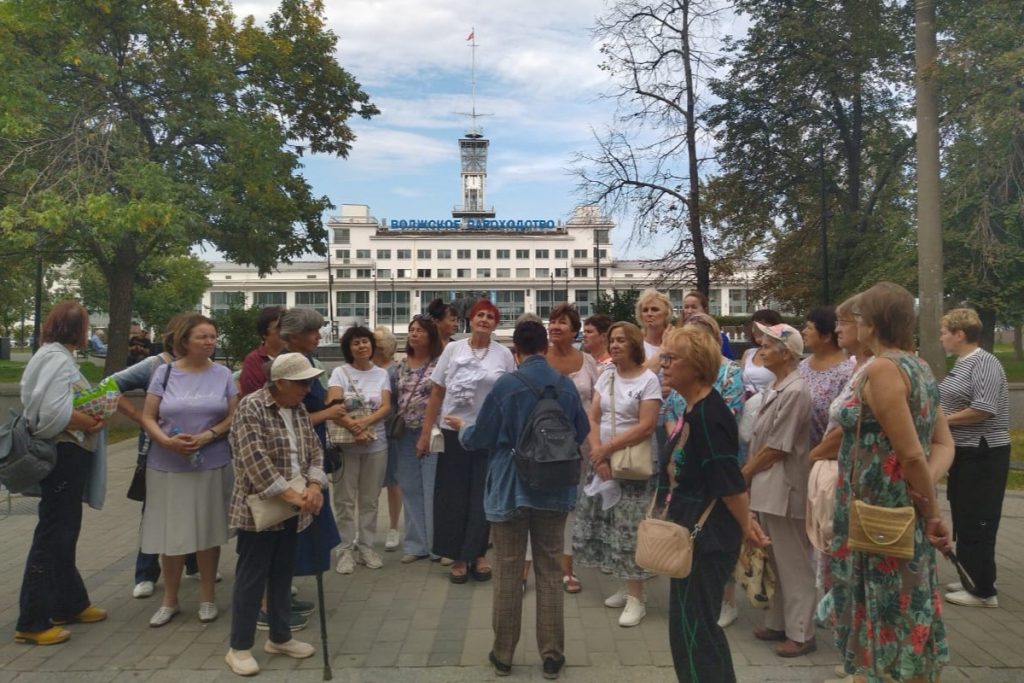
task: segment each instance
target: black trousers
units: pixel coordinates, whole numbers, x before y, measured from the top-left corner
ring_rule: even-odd
[[[446,451],[438,456],[434,494],[434,523],[433,552],[437,555],[472,564],[476,558],[484,555],[488,545],[489,526],[484,514],[483,500],[487,469],[487,454],[482,451],[465,451],[458,439],[458,433],[452,430],[442,430]]]
[[[298,516],[285,521],[283,530],[258,532],[238,530],[237,535],[237,561],[232,603],[232,618],[230,636],[230,647],[235,650],[250,650],[253,645],[262,595],[266,590],[269,631],[269,640],[279,644],[287,642],[292,638],[288,623],[291,611],[291,587],[297,539]]]
[[[18,631],[34,632],[51,628],[51,619],[69,620],[90,606],[89,596],[76,566],[76,553],[83,515],[83,496],[94,454],[72,443],[57,443],[57,461],[53,470],[40,484],[42,492],[38,508],[38,521],[25,567],[20,596],[20,612],[16,627]]]
[[[717,623],[719,617],[724,589],[738,559],[738,550],[731,553],[712,553],[695,555],[690,576],[684,579],[670,579],[669,641],[677,678],[680,683],[735,683],[736,679],[728,642],[724,631]]]
[[[947,496],[950,503],[957,557],[976,584],[975,596],[984,598],[997,595],[994,584],[996,580],[995,548],[1009,468],[1010,446],[989,447],[983,438],[977,447],[956,447],[954,461],[948,476]]]

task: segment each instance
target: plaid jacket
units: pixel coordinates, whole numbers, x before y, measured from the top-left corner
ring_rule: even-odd
[[[229,438],[232,451],[235,478],[229,513],[229,526],[234,529],[256,531],[255,523],[245,497],[255,493],[263,500],[279,495],[287,489],[289,480],[300,473],[292,472],[288,434],[282,415],[268,388],[264,387],[244,397],[235,413]],[[295,407],[296,432],[299,448],[299,464],[307,482],[318,482],[323,490],[326,505],[328,480],[323,470],[323,451],[305,408],[301,403]],[[302,513],[299,520],[300,531],[311,523],[311,515]],[[280,530],[284,525],[278,525],[266,530]]]

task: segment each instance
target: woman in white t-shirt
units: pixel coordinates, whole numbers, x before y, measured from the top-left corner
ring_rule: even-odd
[[[644,339],[639,329],[630,323],[617,322],[609,330],[609,351],[615,365],[614,370],[603,372],[595,384],[590,410],[590,470],[603,481],[611,479],[610,459],[614,452],[647,440],[652,441],[652,460],[656,463],[658,458],[653,452],[653,435],[662,398],[661,382],[653,372],[645,368]],[[645,615],[643,581],[652,576],[634,562],[638,524],[645,516],[652,497],[656,493],[658,475],[656,467],[654,474],[645,481],[617,480],[622,497],[608,510],[602,510],[602,496],[582,496],[577,507],[573,544],[576,563],[586,566],[595,566],[625,581],[626,586],[605,600],[606,607],[623,608],[618,624],[625,627],[638,625]]]
[[[382,558],[373,548],[376,528],[378,496],[384,481],[387,463],[387,440],[383,422],[391,410],[390,383],[387,371],[374,365],[372,359],[376,349],[375,335],[366,327],[354,326],[347,330],[341,340],[341,349],[346,363],[336,368],[330,377],[326,400],[328,405],[337,400],[342,400],[347,413],[338,422],[353,435],[354,442],[342,444],[343,467],[339,484],[333,488],[334,511],[343,542],[336,571],[342,574],[351,574],[357,562],[373,570],[382,567]]]
[[[487,470],[487,453],[480,451],[467,451],[460,444],[457,431],[443,428],[444,452],[439,456],[435,478],[433,554],[455,560],[450,569],[450,582],[458,584],[466,583],[470,574],[479,582],[491,579],[491,569],[485,557],[490,528],[484,515],[483,496]],[[428,455],[431,428],[439,423],[439,418],[451,416],[460,418],[466,426],[474,424],[483,402],[501,374],[515,371],[515,363],[510,350],[490,338],[500,319],[499,310],[489,300],[479,300],[468,313],[472,333],[469,338],[449,343],[444,349],[431,375],[432,389],[416,450],[419,457]]]

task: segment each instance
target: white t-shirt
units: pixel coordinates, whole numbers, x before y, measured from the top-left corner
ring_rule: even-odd
[[[294,409],[288,408],[279,408],[279,411],[284,421],[288,436],[291,473],[292,478],[298,475],[301,471],[299,461],[298,444],[298,440],[295,428],[295,420]]]
[[[629,429],[638,424],[641,401],[648,399],[662,401],[661,383],[656,375],[648,369],[635,378],[628,379],[621,376],[617,368],[601,374],[594,386],[594,391],[601,396],[601,412],[600,439],[603,444],[612,438],[612,413],[611,390],[614,378],[616,430],[617,434]]]
[[[388,373],[385,369],[374,366],[368,370],[359,370],[349,364],[342,364],[333,371],[327,386],[342,388],[346,411],[352,411],[364,406],[374,413],[382,404],[382,393],[386,391],[390,392],[390,381]],[[380,420],[372,426],[376,437],[367,444],[345,444],[345,451],[352,453],[374,453],[387,448],[384,420]]]
[[[485,355],[483,349],[474,349],[469,346],[469,338],[447,344],[438,361],[431,376],[432,382],[445,388],[445,395],[439,416],[440,426],[444,427],[443,418],[450,415],[463,419],[467,426],[473,424],[487,395],[502,374],[515,371],[515,362],[510,350],[492,339]]]
[[[644,340],[645,359],[649,360],[653,356],[659,353],[660,346],[655,345],[648,342]]]

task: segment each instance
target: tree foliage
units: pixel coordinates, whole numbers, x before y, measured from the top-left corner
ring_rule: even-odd
[[[637,326],[638,322],[635,316],[636,306],[640,293],[636,288],[627,290],[615,289],[610,296],[602,291],[595,306],[597,313],[607,315],[613,322],[628,322]]]
[[[262,341],[256,329],[256,324],[262,310],[262,306],[256,306],[246,309],[243,305],[233,304],[226,310],[213,315],[213,319],[217,326],[219,359],[224,361],[228,366],[233,368],[239,364],[251,350],[260,345]]]
[[[325,27],[322,1],[283,0],[265,26],[257,26],[253,17],[237,18],[226,0],[119,2],[104,0],[11,0],[0,4],[0,225],[6,243],[31,246],[41,239],[72,245],[96,265],[107,285],[111,328],[107,372],[116,369],[123,358],[133,306],[133,290],[143,264],[154,255],[186,254],[190,244],[209,243],[231,260],[255,265],[261,272],[310,250],[323,253],[325,237],[321,214],[332,205],[326,197],[316,197],[302,174],[300,158],[303,150],[345,157],[355,137],[347,122],[354,115],[368,117],[378,113],[358,84],[334,59],[337,37]]]

